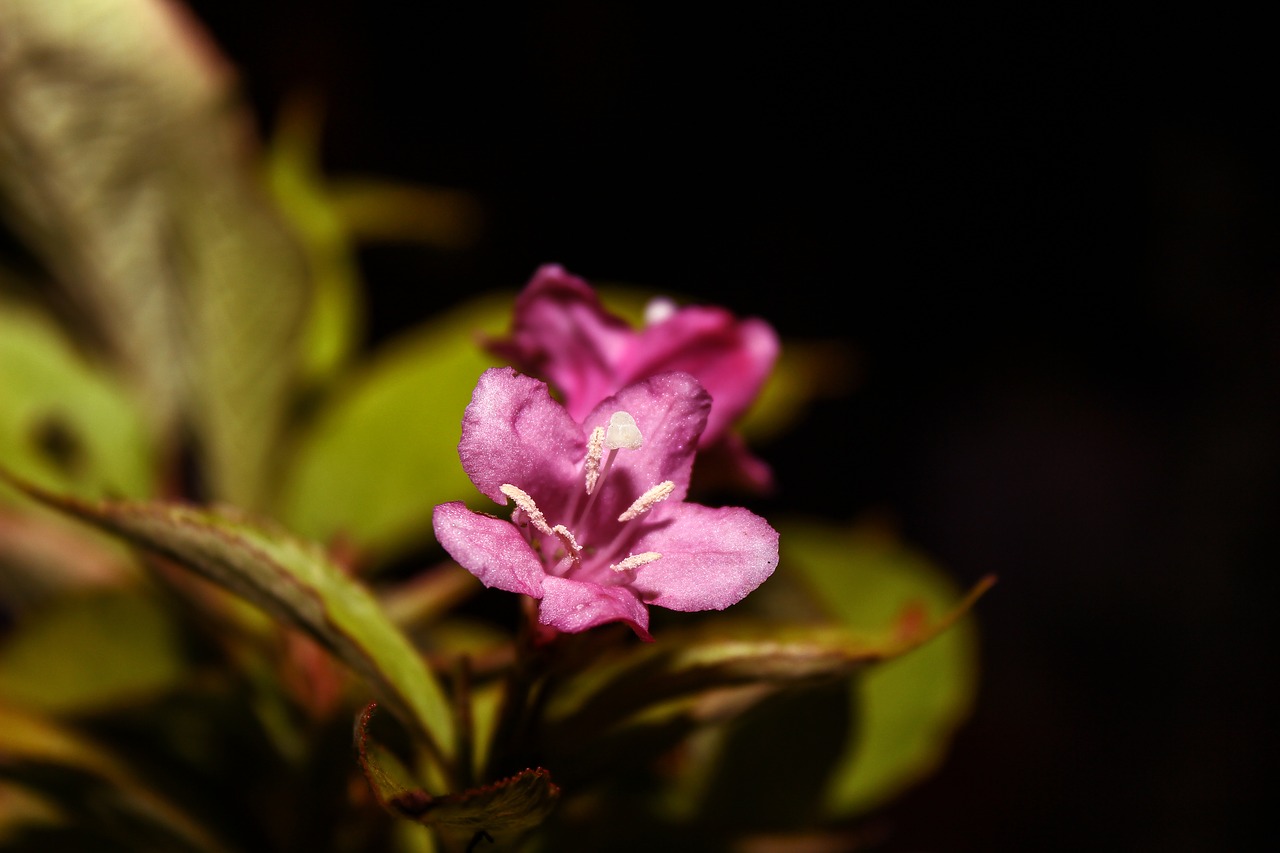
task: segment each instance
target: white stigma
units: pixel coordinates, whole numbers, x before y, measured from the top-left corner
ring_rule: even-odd
[[[652,487],[645,492],[625,511],[618,517],[618,521],[623,522],[630,521],[648,511],[656,504],[664,500],[674,492],[675,486],[673,481],[668,480]]]
[[[588,495],[592,494],[601,474],[601,463],[603,455],[603,448],[605,437],[605,428],[596,426],[593,430],[589,439],[586,458],[584,462],[586,491]]]
[[[643,565],[654,562],[663,556],[659,553],[655,552],[645,552],[638,554],[631,554],[617,563],[609,565],[609,568],[616,572],[628,571]]]
[[[643,444],[643,437],[633,416],[623,410],[611,414],[603,444],[611,450],[626,449],[636,450],[641,448]]]
[[[547,522],[543,514],[538,508],[532,497],[522,490],[512,484],[504,484],[500,486],[500,491],[514,502],[519,509],[523,511],[531,524],[538,530],[546,535],[557,535],[553,529]]]

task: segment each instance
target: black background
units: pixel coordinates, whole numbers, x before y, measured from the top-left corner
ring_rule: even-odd
[[[1261,23],[1162,10],[1158,16],[1067,9],[754,7],[715,14],[629,3],[546,2],[517,7],[338,0],[192,3],[240,73],[266,131],[287,94],[310,89],[326,104],[325,167],[336,174],[366,173],[475,191],[488,217],[481,245],[461,253],[386,247],[365,254],[374,343],[478,290],[519,287],[539,264],[556,260],[584,278],[664,287],[770,319],[786,338],[842,337],[859,352],[861,383],[764,451],[782,477],[780,502],[837,520],[881,512],[965,585],[992,571],[1001,582],[980,605],[985,667],[979,707],[942,772],[892,807],[888,851],[1261,850],[1273,826],[1266,789],[1278,760],[1268,688],[1276,670],[1274,614],[1280,605],[1273,528],[1280,517],[1280,341],[1274,50]]]

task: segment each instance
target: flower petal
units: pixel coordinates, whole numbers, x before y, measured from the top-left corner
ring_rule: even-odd
[[[631,586],[646,603],[680,611],[720,610],[740,601],[772,574],[778,563],[778,533],[762,518],[741,507],[710,508],[696,503],[656,506],[645,531],[634,544],[633,552],[658,552],[662,558],[634,569]]]
[[[463,502],[451,502],[436,506],[433,515],[433,527],[437,540],[454,559],[487,586],[538,598],[542,596],[545,571],[537,554],[522,537],[519,530],[507,521],[469,510]]]
[[[506,367],[488,369],[480,378],[464,414],[459,452],[464,470],[480,491],[500,504],[507,503],[499,488],[504,484],[513,484],[538,497],[540,483],[559,490],[578,476],[577,469],[585,453],[585,443],[581,429],[561,405],[552,399],[545,383]]]
[[[580,420],[597,402],[621,387],[616,368],[636,334],[629,324],[605,310],[594,290],[583,280],[570,274],[557,264],[541,266],[516,300],[511,336],[507,340],[491,342],[490,348],[532,373],[545,378],[561,393],[571,416]]]
[[[596,407],[583,424],[584,432],[607,423],[611,414],[620,410],[629,412],[634,418],[643,436],[644,446],[637,450],[620,452],[599,501],[614,516],[650,487],[669,480],[676,484],[670,500],[683,500],[688,490],[698,440],[712,405],[710,397],[694,377],[685,373],[674,372],[659,375],[628,386]]]
[[[543,595],[538,621],[564,632],[574,633],[584,631],[602,624],[617,621],[627,622],[642,639],[649,641],[647,609],[627,587],[601,585],[548,575],[543,582]]]
[[[704,447],[721,437],[730,426],[745,413],[760,392],[778,357],[780,346],[777,334],[769,324],[757,318],[738,321],[732,313],[722,308],[710,306],[688,306],[677,311],[664,321],[648,326],[641,331],[629,351],[629,357],[619,367],[619,384],[625,384],[650,375],[676,370],[695,375],[715,402],[700,443]]]

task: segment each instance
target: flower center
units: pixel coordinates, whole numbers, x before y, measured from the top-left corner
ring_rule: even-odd
[[[620,450],[640,450],[643,446],[643,436],[633,416],[623,410],[612,414],[607,425],[595,427],[590,435],[584,465],[584,490],[575,493],[568,505],[570,524],[581,531],[600,493],[602,484],[612,468]],[[549,523],[531,495],[516,485],[502,484],[499,490],[516,505],[511,520],[520,527],[530,527],[543,537],[554,540],[555,546],[550,554],[546,554],[544,542],[543,554],[555,561],[553,572],[559,576],[582,566],[585,548],[600,556],[601,560],[608,559],[624,534],[625,528],[618,529],[603,547],[592,547],[580,542],[567,525]],[[674,493],[675,483],[669,480],[650,487],[617,517],[617,522],[625,524],[645,514],[654,506]],[[644,552],[639,554],[628,554],[615,562],[609,562],[608,568],[620,574],[662,558],[658,552]],[[590,532],[591,524],[586,522],[585,527]]]

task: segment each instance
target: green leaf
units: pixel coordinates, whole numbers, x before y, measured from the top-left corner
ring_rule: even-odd
[[[177,630],[162,604],[138,591],[118,589],[58,597],[20,621],[0,645],[0,696],[9,703],[42,712],[61,714],[93,712],[143,700],[177,686],[186,671]]]
[[[859,815],[888,801],[935,770],[944,759],[954,733],[971,712],[977,688],[979,652],[973,617],[963,618],[915,651],[862,672],[850,685],[859,727],[845,747],[827,795],[827,810],[837,816]],[[931,621],[954,607],[959,594],[955,584],[923,555],[884,532],[869,526],[838,527],[800,521],[779,523],[785,565],[802,574],[818,601],[845,626],[873,635],[892,638],[907,624]]]
[[[444,767],[448,768],[453,741],[451,709],[442,689],[406,636],[389,620],[370,591],[333,564],[320,549],[263,520],[252,518],[229,508],[204,508],[159,502],[86,502],[59,496],[9,478],[13,484],[48,505],[172,559],[263,609],[275,618],[304,629],[375,688],[381,699]]]
[[[664,726],[681,716],[703,724],[732,718],[760,700],[778,691],[808,688],[851,675],[871,665],[897,658],[932,640],[973,604],[973,593],[945,616],[928,622],[915,621],[894,631],[875,635],[850,630],[846,626],[792,624],[729,618],[713,619],[698,627],[664,630],[660,642],[629,647],[564,680],[548,704],[546,734],[552,749],[570,752],[604,734],[636,727]],[[670,730],[682,738],[688,729],[676,724]]]
[[[431,512],[436,504],[452,500],[479,500],[475,489],[463,471],[456,450],[460,436],[462,415],[481,372],[498,363],[481,349],[476,336],[505,330],[511,304],[510,295],[493,295],[473,300],[394,341],[343,381],[301,435],[275,515],[306,537],[322,541],[345,540],[366,563],[385,559],[431,541]]]
[[[752,829],[787,830],[818,824],[823,816],[823,794],[841,755],[841,746],[856,725],[848,689],[838,681],[772,695],[727,724],[708,778],[702,780],[694,820],[737,835]]]
[[[314,290],[301,342],[301,382],[319,388],[341,370],[355,354],[362,336],[365,313],[355,246],[330,193],[319,162],[321,144],[319,107],[313,99],[297,98],[285,105],[267,153],[266,178],[279,207],[291,224],[307,254]]]
[[[297,340],[309,297],[304,257],[262,187],[250,110],[238,96],[236,76],[181,4],[98,0],[13,0],[0,5],[0,214],[50,276],[64,304],[144,395],[155,434],[171,438],[183,420],[195,430],[205,481],[217,497],[258,508],[274,478],[275,444],[290,404],[297,365]]]
[[[121,760],[94,742],[40,716],[0,704],[0,778],[7,777],[28,785],[77,819],[74,829],[83,830],[86,823],[102,822],[91,830],[128,849],[143,851],[189,851],[207,853],[231,850],[207,829],[195,821],[184,809],[134,775]]]
[[[466,791],[442,796],[434,796],[418,788],[410,787],[403,781],[405,770],[396,766],[393,757],[376,747],[368,738],[368,724],[376,707],[370,704],[356,720],[355,734],[358,757],[371,787],[379,801],[390,813],[454,833],[486,833],[494,837],[518,833],[538,825],[550,814],[558,802],[561,789],[551,781],[549,772],[541,768],[530,768],[504,779]]]
[[[113,375],[95,366],[82,356],[54,323],[34,308],[0,300],[0,460],[18,475],[44,486],[88,498],[109,494],[139,498],[152,493],[155,477],[152,441],[135,400]],[[0,486],[0,499],[12,500],[12,495]]]

